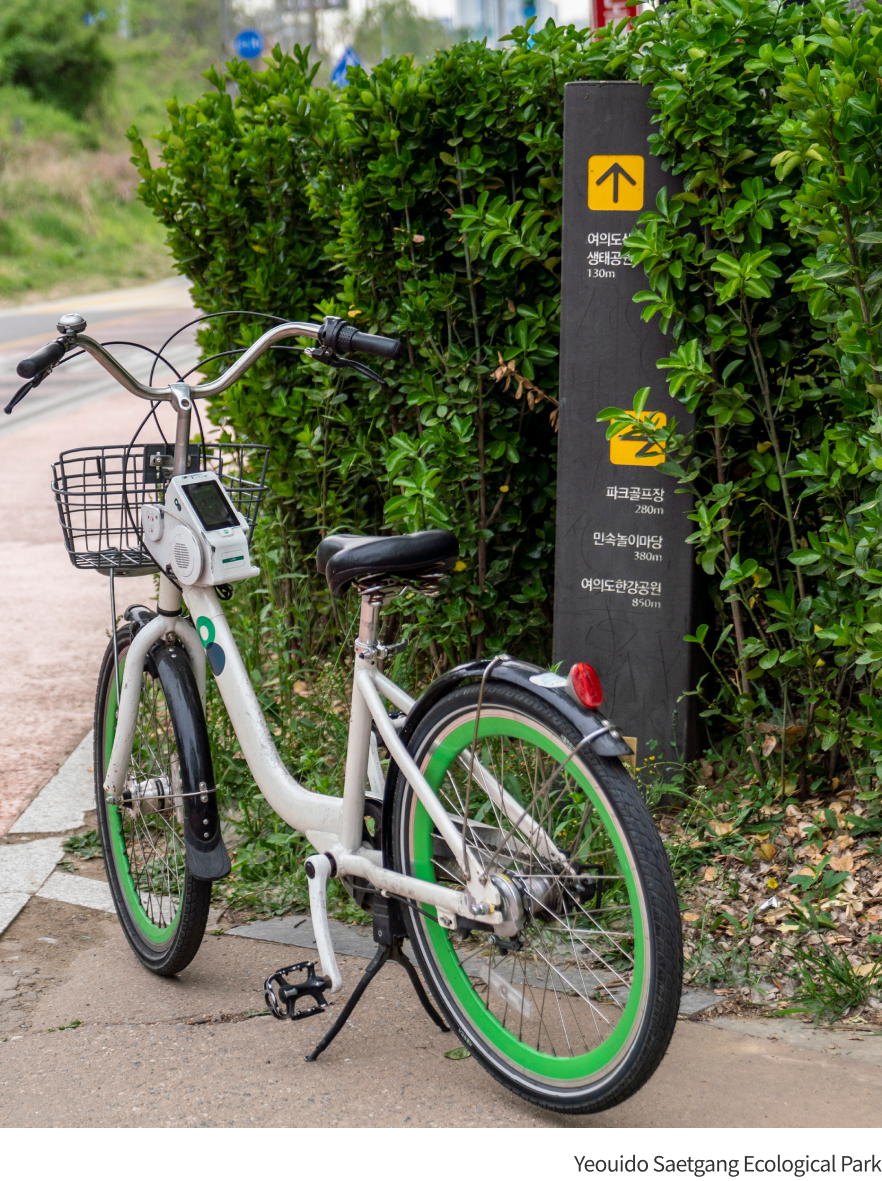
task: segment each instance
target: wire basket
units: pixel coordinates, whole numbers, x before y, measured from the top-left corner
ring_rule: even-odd
[[[173,469],[173,443],[139,443],[124,445],[73,449],[63,452],[53,466],[52,490],[56,499],[66,547],[74,567],[126,575],[155,573],[158,567],[143,543],[140,506],[145,503],[164,503],[165,490]],[[248,519],[250,540],[264,490],[269,448],[255,444],[190,444],[186,471],[216,471],[237,510]]]

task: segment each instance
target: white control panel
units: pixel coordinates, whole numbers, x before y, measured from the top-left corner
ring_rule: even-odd
[[[248,522],[235,508],[217,475],[212,472],[199,472],[173,477],[166,490],[165,505],[147,504],[142,505],[142,526],[145,546],[161,570],[171,573],[182,586],[210,586],[242,580],[257,575],[260,571],[251,562],[247,538]]]

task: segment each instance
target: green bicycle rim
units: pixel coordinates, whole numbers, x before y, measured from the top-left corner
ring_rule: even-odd
[[[567,767],[595,808],[614,847],[626,883],[632,916],[640,916],[634,927],[634,966],[629,999],[615,1028],[603,1044],[584,1054],[566,1058],[539,1051],[518,1040],[490,1011],[478,996],[445,931],[437,922],[426,922],[425,930],[447,984],[477,1033],[509,1061],[541,1078],[569,1083],[605,1072],[627,1044],[639,1019],[646,971],[644,918],[633,868],[617,826],[592,782],[573,759]],[[527,740],[561,762],[570,753],[546,735],[515,719],[484,715],[479,722],[479,738],[502,736]],[[431,787],[437,791],[447,770],[461,752],[470,747],[474,736],[474,721],[467,721],[446,735],[433,752],[424,774]],[[432,820],[415,796],[413,830],[413,875],[421,880],[436,881],[432,857]],[[436,917],[435,907],[424,906],[427,916]]]
[[[142,933],[152,944],[164,944],[172,938],[177,928],[181,910],[180,905],[171,923],[166,927],[157,927],[147,915],[131,874],[122,827],[122,820],[118,807],[114,804],[106,802],[107,823],[118,880],[121,885],[128,911]],[[115,735],[117,718],[117,689],[115,676],[111,678],[107,699],[104,742],[104,768],[109,764]],[[119,663],[120,678],[122,678],[125,661]]]

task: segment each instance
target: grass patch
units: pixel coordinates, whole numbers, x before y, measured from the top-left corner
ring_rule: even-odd
[[[791,998],[790,1006],[782,1011],[786,1013],[808,1013],[814,1016],[816,1026],[823,1019],[832,1024],[853,1011],[862,1009],[878,989],[882,976],[882,961],[876,960],[854,966],[842,948],[832,948],[822,944],[818,950],[798,946],[794,953],[798,977],[798,985]]]
[[[174,273],[164,241],[165,230],[136,199],[138,176],[126,155],[97,151],[69,155],[47,143],[17,148],[8,156],[0,178],[0,301],[13,302],[38,295],[58,296],[147,283],[170,277]]]
[[[73,854],[82,860],[91,860],[103,856],[99,833],[95,829],[82,834],[76,834],[66,839],[63,844],[63,849],[67,852]]]

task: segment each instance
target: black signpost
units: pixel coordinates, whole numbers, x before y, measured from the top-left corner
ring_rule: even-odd
[[[565,671],[576,661],[589,661],[600,675],[611,717],[636,748],[638,765],[651,753],[663,758],[694,755],[694,698],[678,699],[694,685],[694,647],[682,639],[695,625],[695,552],[684,540],[696,526],[686,518],[692,507],[691,496],[675,493],[676,482],[655,470],[665,457],[636,429],[606,440],[606,424],[597,422],[597,413],[607,406],[631,407],[634,394],[644,386],[652,388],[644,415],[672,415],[687,426],[688,415],[668,394],[664,374],[655,364],[675,347],[656,324],[644,322],[632,296],[649,285],[642,268],[629,265],[621,246],[643,210],[654,209],[658,190],[672,183],[648,148],[652,112],[647,107],[649,88],[633,82],[572,82],[565,87],[560,422],[555,592],[554,657]]]

